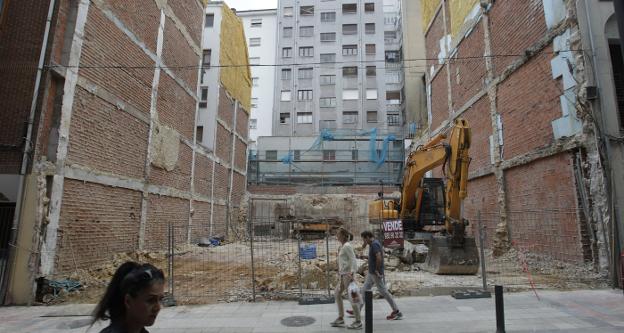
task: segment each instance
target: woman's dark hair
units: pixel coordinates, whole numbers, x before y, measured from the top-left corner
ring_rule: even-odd
[[[139,292],[148,287],[154,282],[159,281],[164,281],[164,274],[161,270],[150,264],[141,264],[136,262],[128,261],[118,267],[109,284],[104,295],[95,308],[93,314],[93,323],[98,320],[105,320],[110,319],[112,323],[121,320],[125,315],[125,307],[124,300],[126,293],[135,297]]]
[[[366,230],[361,233],[361,237],[364,238],[369,239],[374,238],[374,236],[372,232],[368,230]]]

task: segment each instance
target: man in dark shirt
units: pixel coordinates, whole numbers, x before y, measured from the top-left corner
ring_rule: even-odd
[[[371,289],[374,282],[379,292],[386,300],[392,308],[392,313],[386,317],[389,320],[397,320],[402,319],[402,314],[399,310],[390,293],[389,293],[385,284],[384,273],[384,255],[382,246],[380,242],[376,240],[372,232],[368,231],[363,231],[361,234],[365,247],[367,244],[369,248],[368,263],[368,273],[363,288],[364,291],[372,290]]]

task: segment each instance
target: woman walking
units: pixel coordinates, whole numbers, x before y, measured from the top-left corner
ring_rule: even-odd
[[[345,327],[344,314],[344,307],[342,295],[347,290],[350,283],[355,281],[354,278],[357,271],[357,263],[355,253],[352,246],[349,241],[352,236],[345,228],[339,228],[336,237],[341,244],[338,251],[338,280],[335,292],[335,298],[338,308],[338,318],[330,324],[334,327]],[[357,302],[352,302],[353,313],[355,317],[355,321],[346,328],[351,329],[361,329],[362,327],[359,305]]]

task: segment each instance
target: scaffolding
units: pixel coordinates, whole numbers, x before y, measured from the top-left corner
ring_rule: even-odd
[[[258,141],[258,150],[250,150],[247,176],[249,184],[278,185],[346,186],[361,185],[377,185],[381,183],[389,185],[400,185],[405,155],[404,137],[388,132],[378,131],[377,129],[367,130],[324,129],[317,137],[261,137]]]

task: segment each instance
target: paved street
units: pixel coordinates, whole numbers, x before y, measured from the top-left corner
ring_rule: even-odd
[[[326,305],[301,306],[293,302],[267,302],[263,303],[237,303],[196,306],[182,306],[163,309],[154,327],[149,329],[150,333],[179,332],[197,333],[236,332],[270,333],[283,332],[335,332],[348,330],[332,328],[329,324],[336,317],[334,304]],[[507,332],[624,332],[624,297],[621,291],[603,290],[566,292],[539,292],[540,300],[531,292],[505,294]],[[495,332],[494,300],[490,299],[456,300],[448,296],[432,297],[415,297],[399,298],[398,302],[406,318],[400,321],[386,321],[385,316],[389,309],[384,300],[375,300],[374,332]],[[87,305],[65,305],[48,307],[0,307],[1,332],[40,332],[44,333],[65,332],[98,332],[102,325],[98,324],[87,331],[88,314],[93,306]],[[306,316],[314,319],[313,323],[304,327],[288,327],[281,324],[282,320],[292,316]]]

